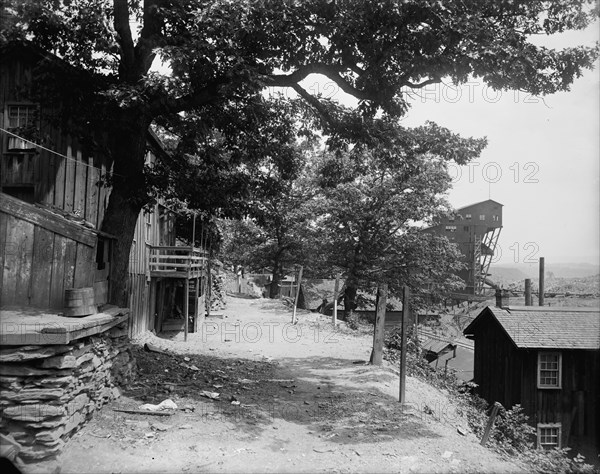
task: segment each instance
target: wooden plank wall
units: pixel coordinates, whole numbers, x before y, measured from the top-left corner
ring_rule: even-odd
[[[40,126],[40,144],[56,153],[46,150],[7,152],[8,135],[2,132],[0,143],[0,186],[4,192],[11,192],[10,186],[30,185],[34,188],[34,202],[57,208],[84,218],[96,229],[100,230],[111,190],[101,183],[101,179],[111,168],[110,161],[101,153],[87,153],[76,139],[43,121]],[[95,270],[95,250],[34,225],[4,214],[0,222],[0,238],[3,246],[15,246],[19,251],[1,251],[5,270],[0,272],[0,283],[2,287],[2,305],[20,302],[61,308],[64,288],[83,284],[81,274],[94,275],[89,266]],[[172,216],[160,219],[157,205],[150,214],[141,213],[138,219],[129,264],[130,280],[131,336],[153,327],[153,304],[148,275],[148,245],[175,245],[175,236]],[[28,104],[28,85],[31,81],[32,65],[21,61],[6,61],[0,73],[0,127],[7,129],[7,104]],[[42,118],[49,111],[41,104]],[[151,163],[155,158],[150,151],[147,160]],[[92,280],[85,286],[100,285]],[[96,272],[99,281],[104,275]]]
[[[0,297],[3,306],[22,305],[45,309],[62,309],[65,288],[80,288],[92,285],[93,273],[88,269],[95,264],[95,248],[91,247],[4,212],[0,212],[0,241],[3,245],[0,249]]]
[[[34,185],[34,202],[46,204],[77,215],[91,223],[96,229],[100,228],[108,200],[110,189],[100,183],[101,178],[111,167],[105,155],[98,153],[84,153],[82,145],[74,138],[43,120],[40,125],[40,145],[57,153],[39,148],[35,151],[6,151],[9,136],[5,133],[0,133],[0,169],[1,173],[0,184],[3,188],[12,185]],[[26,85],[31,79],[31,66],[19,61],[8,61],[0,71],[0,101],[2,108],[0,115],[0,127],[8,129],[8,111],[6,106],[10,104],[29,104]],[[42,117],[51,112],[41,104],[41,113]]]

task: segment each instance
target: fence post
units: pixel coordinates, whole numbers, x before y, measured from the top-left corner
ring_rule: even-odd
[[[491,413],[490,418],[489,417],[480,445],[485,446],[487,442],[493,425],[496,417],[498,413],[500,405],[498,402],[495,402],[494,406]]]
[[[292,322],[292,324],[296,324],[296,313],[299,296],[300,289],[302,276],[303,268],[303,266],[300,266],[300,268],[298,278],[298,282],[295,297],[293,309]]]
[[[336,276],[334,288],[334,296],[333,317],[333,323],[334,329],[337,325],[337,304],[339,289],[339,284],[340,274],[338,273],[337,272]]]

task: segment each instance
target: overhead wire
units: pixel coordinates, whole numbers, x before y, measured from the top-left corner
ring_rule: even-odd
[[[35,146],[33,147],[39,148],[53,154],[87,167],[91,168],[98,169],[97,167],[76,159],[67,155],[61,153],[39,144],[21,136],[10,131],[0,127],[0,131],[19,139],[31,144]],[[126,177],[118,173],[112,172],[108,172],[112,175],[123,177]]]

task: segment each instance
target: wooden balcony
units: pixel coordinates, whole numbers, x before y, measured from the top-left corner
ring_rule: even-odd
[[[175,246],[151,246],[150,251],[149,263],[150,271],[150,277],[165,278],[181,278],[190,279],[199,278],[205,275],[207,266],[208,258],[207,252],[201,249],[193,247]]]

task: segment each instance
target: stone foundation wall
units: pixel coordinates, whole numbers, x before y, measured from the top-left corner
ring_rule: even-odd
[[[22,447],[18,458],[25,463],[53,459],[59,454],[67,439],[86,423],[100,407],[119,396],[118,386],[128,382],[133,374],[134,364],[127,334],[127,321],[103,333],[77,340],[65,345],[5,346],[0,351],[0,433],[12,436]]]

